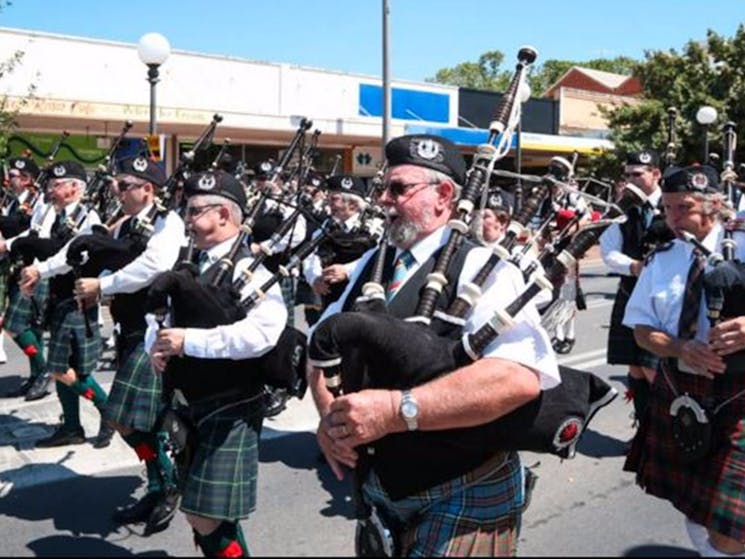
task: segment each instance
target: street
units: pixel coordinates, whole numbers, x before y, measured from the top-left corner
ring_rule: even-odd
[[[602,265],[583,266],[582,282],[589,308],[578,315],[577,342],[572,352],[559,361],[575,368],[589,370],[609,381],[620,395],[597,414],[583,438],[574,459],[562,461],[553,456],[523,453],[523,460],[539,477],[530,506],[524,517],[518,554],[531,556],[695,556],[684,527],[682,515],[665,502],[647,495],[635,484],[633,475],[622,471],[626,443],[633,434],[630,417],[631,405],[623,401],[625,370],[604,364],[607,325],[617,279],[607,276]],[[50,429],[60,411],[54,394],[33,406],[10,399],[0,400],[0,496],[0,533],[3,554],[11,556],[187,556],[196,554],[190,530],[180,513],[167,530],[146,538],[141,536],[142,526],[116,527],[110,519],[112,511],[143,492],[143,469],[120,439],[107,449],[95,450],[87,444],[58,449],[32,450],[23,437],[38,437],[38,429]],[[243,524],[252,554],[279,556],[352,556],[354,525],[346,483],[337,481],[320,458],[313,431],[317,420],[309,394],[303,401],[293,400],[282,415],[266,421],[261,441],[258,510]],[[0,391],[14,386],[28,368],[18,349],[6,339],[9,362],[0,367]],[[94,437],[98,419],[85,401],[82,405],[87,437]],[[98,376],[105,383],[111,380],[110,370]],[[43,467],[32,465],[33,460],[46,462]]]

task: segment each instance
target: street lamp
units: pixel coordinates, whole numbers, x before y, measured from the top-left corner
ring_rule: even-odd
[[[152,138],[156,132],[156,85],[158,81],[159,73],[159,66],[164,63],[170,54],[171,48],[167,39],[162,34],[151,32],[144,35],[139,39],[138,46],[138,55],[140,59],[148,68],[148,80],[150,84],[150,115],[149,134]]]
[[[709,159],[709,140],[708,133],[709,127],[717,118],[717,113],[716,109],[710,106],[701,106],[696,113],[696,121],[704,127],[705,140],[704,141],[704,156],[703,163],[708,165]]]

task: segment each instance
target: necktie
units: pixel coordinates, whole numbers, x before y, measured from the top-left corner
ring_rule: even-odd
[[[198,264],[200,273],[204,273],[210,266],[211,262],[209,255],[207,251],[204,250],[199,252]]]
[[[387,301],[390,301],[400,288],[404,280],[409,269],[414,262],[414,258],[410,251],[406,250],[401,253],[398,257],[395,264],[392,278],[388,285],[386,296]]]
[[[51,232],[51,236],[55,236],[59,233],[63,226],[66,218],[64,210],[57,214],[55,220],[52,225]]]
[[[684,294],[683,305],[679,319],[678,332],[678,338],[690,339],[695,336],[697,329],[697,325],[702,293],[705,263],[705,259],[702,253],[698,249],[694,249],[693,254],[693,261],[689,269]]]

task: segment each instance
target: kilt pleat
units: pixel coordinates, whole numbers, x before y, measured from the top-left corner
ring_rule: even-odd
[[[70,366],[80,375],[87,375],[92,373],[96,370],[101,351],[101,343],[100,328],[97,321],[98,309],[94,306],[86,310],[93,335],[89,339],[86,335],[83,314],[78,310],[74,300],[66,300],[52,308],[49,321],[50,338],[47,362],[47,367],[50,372],[65,372]]]
[[[34,300],[37,308],[35,309],[31,299],[23,296],[17,283],[11,283],[8,289],[9,293],[9,302],[4,317],[4,328],[8,331],[14,334],[19,334],[32,326],[32,321],[35,313],[43,311],[47,301],[49,289],[48,280],[41,280],[37,286],[34,293]]]
[[[119,368],[116,372],[104,413],[104,418],[122,425],[139,431],[150,432],[154,426],[161,408],[161,401],[162,383],[161,376],[153,371],[149,358],[144,349],[144,340],[124,355]]]
[[[245,518],[255,509],[258,468],[258,443],[261,424],[263,417],[261,399],[256,397],[252,402],[229,407],[205,419],[198,428],[198,441],[193,460],[182,488],[181,508],[183,512],[216,519],[231,520]],[[213,411],[232,402],[224,399],[216,399],[206,408],[189,410],[193,417],[204,417]]]

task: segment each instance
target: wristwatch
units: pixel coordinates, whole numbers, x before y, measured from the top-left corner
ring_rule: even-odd
[[[404,390],[402,393],[399,411],[401,416],[406,423],[409,431],[413,431],[418,429],[418,425],[419,407],[410,390]]]

